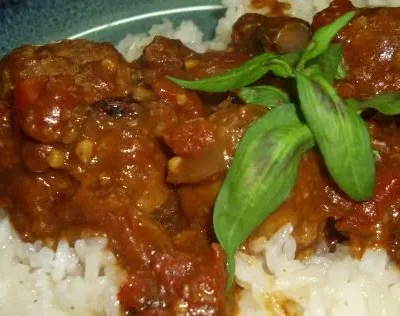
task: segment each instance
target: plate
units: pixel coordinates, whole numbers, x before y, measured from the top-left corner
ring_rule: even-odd
[[[84,38],[96,41],[108,41],[115,44],[128,33],[135,33],[147,31],[154,24],[159,23],[168,18],[175,24],[185,19],[190,19],[200,26],[206,37],[210,38],[218,20],[223,15],[225,10],[218,0],[39,0],[0,0],[0,56],[23,44],[43,44],[69,38]]]

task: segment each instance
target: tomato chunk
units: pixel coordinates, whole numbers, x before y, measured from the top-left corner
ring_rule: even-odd
[[[215,127],[212,122],[202,119],[188,121],[178,125],[174,125],[167,129],[164,135],[164,140],[176,155],[183,157],[195,156],[203,152],[209,145],[215,141],[214,137]]]
[[[199,97],[196,92],[190,91],[183,88],[171,81],[165,78],[157,79],[153,87],[155,92],[161,99],[166,101],[174,105],[177,112],[181,120],[183,121],[197,118],[204,117],[204,111],[202,103]]]

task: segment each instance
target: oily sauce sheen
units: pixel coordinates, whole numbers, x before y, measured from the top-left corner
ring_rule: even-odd
[[[304,49],[312,34],[310,24],[299,19],[288,17],[269,17],[248,13],[234,25],[231,43],[227,51],[198,54],[185,47],[180,41],[156,37],[137,61],[128,64],[111,44],[74,40],[38,47],[24,46],[9,53],[0,64],[0,206],[6,209],[14,225],[25,241],[43,240],[51,245],[62,238],[72,241],[78,238],[100,235],[108,236],[109,245],[129,275],[120,290],[119,298],[125,310],[133,315],[229,315],[229,300],[225,294],[226,276],[226,258],[213,233],[212,211],[218,193],[239,142],[249,125],[267,111],[263,108],[245,104],[232,93],[208,94],[186,90],[166,79],[166,75],[189,79],[202,78],[222,73],[240,65],[252,57],[265,51],[292,52]],[[322,159],[317,151],[309,151],[303,159],[295,190],[288,200],[260,226],[251,238],[270,236],[289,221],[294,224],[299,257],[311,254],[320,241],[327,240],[332,250],[338,242],[347,242],[355,255],[360,255],[366,247],[385,247],[394,261],[400,263],[400,222],[398,214],[400,203],[400,159],[398,118],[371,113],[366,117],[377,155],[377,179],[373,201],[354,203],[336,188],[323,166]],[[341,96],[359,98],[385,92],[399,92],[399,9],[357,10],[357,16],[335,39],[344,44],[344,57],[348,78],[336,83]],[[333,18],[353,8],[349,1],[333,1],[330,8],[317,15],[313,24],[314,30],[331,22]],[[273,15],[278,16],[289,7],[274,1],[254,1],[253,5],[258,8],[266,6],[273,8]],[[289,82],[268,75],[259,82],[273,85],[291,92]]]

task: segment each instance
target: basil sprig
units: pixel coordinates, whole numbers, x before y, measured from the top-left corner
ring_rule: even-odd
[[[257,56],[238,67],[220,75],[192,81],[188,80],[184,80],[168,76],[167,78],[181,86],[189,89],[207,92],[224,92],[232,89],[241,88],[250,84],[256,81],[270,71],[281,77],[287,78],[288,77],[293,76],[293,70],[289,62],[293,61],[293,56],[291,55],[286,58],[282,58],[274,53],[264,53]]]
[[[290,102],[288,94],[277,88],[272,86],[254,86],[252,87],[245,87],[239,90],[238,95],[241,99],[247,103],[266,107],[270,109],[282,104]]]
[[[217,237],[227,254],[228,260],[228,269],[230,278],[228,284],[232,284],[235,268],[234,255],[240,246],[260,223],[286,200],[290,194],[295,183],[302,154],[314,145],[313,138],[307,126],[299,119],[296,108],[293,104],[286,104],[275,108],[253,123],[248,129],[243,137],[235,154],[231,167],[220,191],[215,205],[214,216],[214,227]]]
[[[335,90],[321,74],[315,74],[310,78],[301,73],[296,73],[297,88],[300,100],[301,109],[309,127],[322,154],[327,168],[332,177],[341,189],[345,192],[355,201],[364,201],[370,199],[372,195],[375,181],[375,163],[372,149],[370,136],[365,123],[351,107],[347,107]]]
[[[353,108],[348,108],[336,92],[332,84],[335,77],[341,76],[341,46],[330,43],[333,38],[354,16],[354,12],[350,12],[316,32],[307,48],[300,54],[277,55],[268,53],[256,57],[239,67],[218,76],[192,81],[188,81],[169,77],[173,81],[186,88],[209,92],[221,92],[238,89],[239,96],[246,102],[258,104],[273,109],[251,125],[241,140],[215,205],[214,212],[214,227],[217,237],[228,256],[229,286],[231,286],[234,276],[234,255],[240,246],[257,226],[278,207],[288,197],[294,186],[302,154],[316,143],[321,151],[327,167],[333,178],[346,193],[357,201],[365,200],[371,197],[375,178],[375,168],[370,139],[366,125],[359,117]],[[295,78],[300,99],[300,107],[287,103],[287,95],[276,88],[266,87],[245,87],[259,80],[267,71],[273,71],[277,76]],[[305,123],[301,118],[303,114]]]

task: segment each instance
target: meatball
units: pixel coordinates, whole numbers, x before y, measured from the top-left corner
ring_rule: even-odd
[[[17,120],[25,133],[36,140],[47,143],[63,141],[64,136],[74,123],[73,111],[78,104],[89,104],[107,97],[127,96],[130,92],[131,86],[131,69],[129,65],[115,49],[111,44],[105,43],[96,44],[85,40],[78,40],[74,41],[66,41],[41,47],[25,46],[15,50],[3,59],[0,65],[0,97],[14,103]]]
[[[400,79],[399,75],[400,67],[400,8],[391,8],[357,9],[347,0],[334,0],[329,8],[316,15],[313,22],[313,30],[328,24],[337,17],[350,10],[355,10],[357,13],[356,17],[340,32],[336,39],[339,42],[343,44],[343,52],[344,62],[347,73],[346,79],[337,83],[337,87],[340,94],[346,98],[362,98],[378,94],[385,93],[396,92],[400,90]]]

